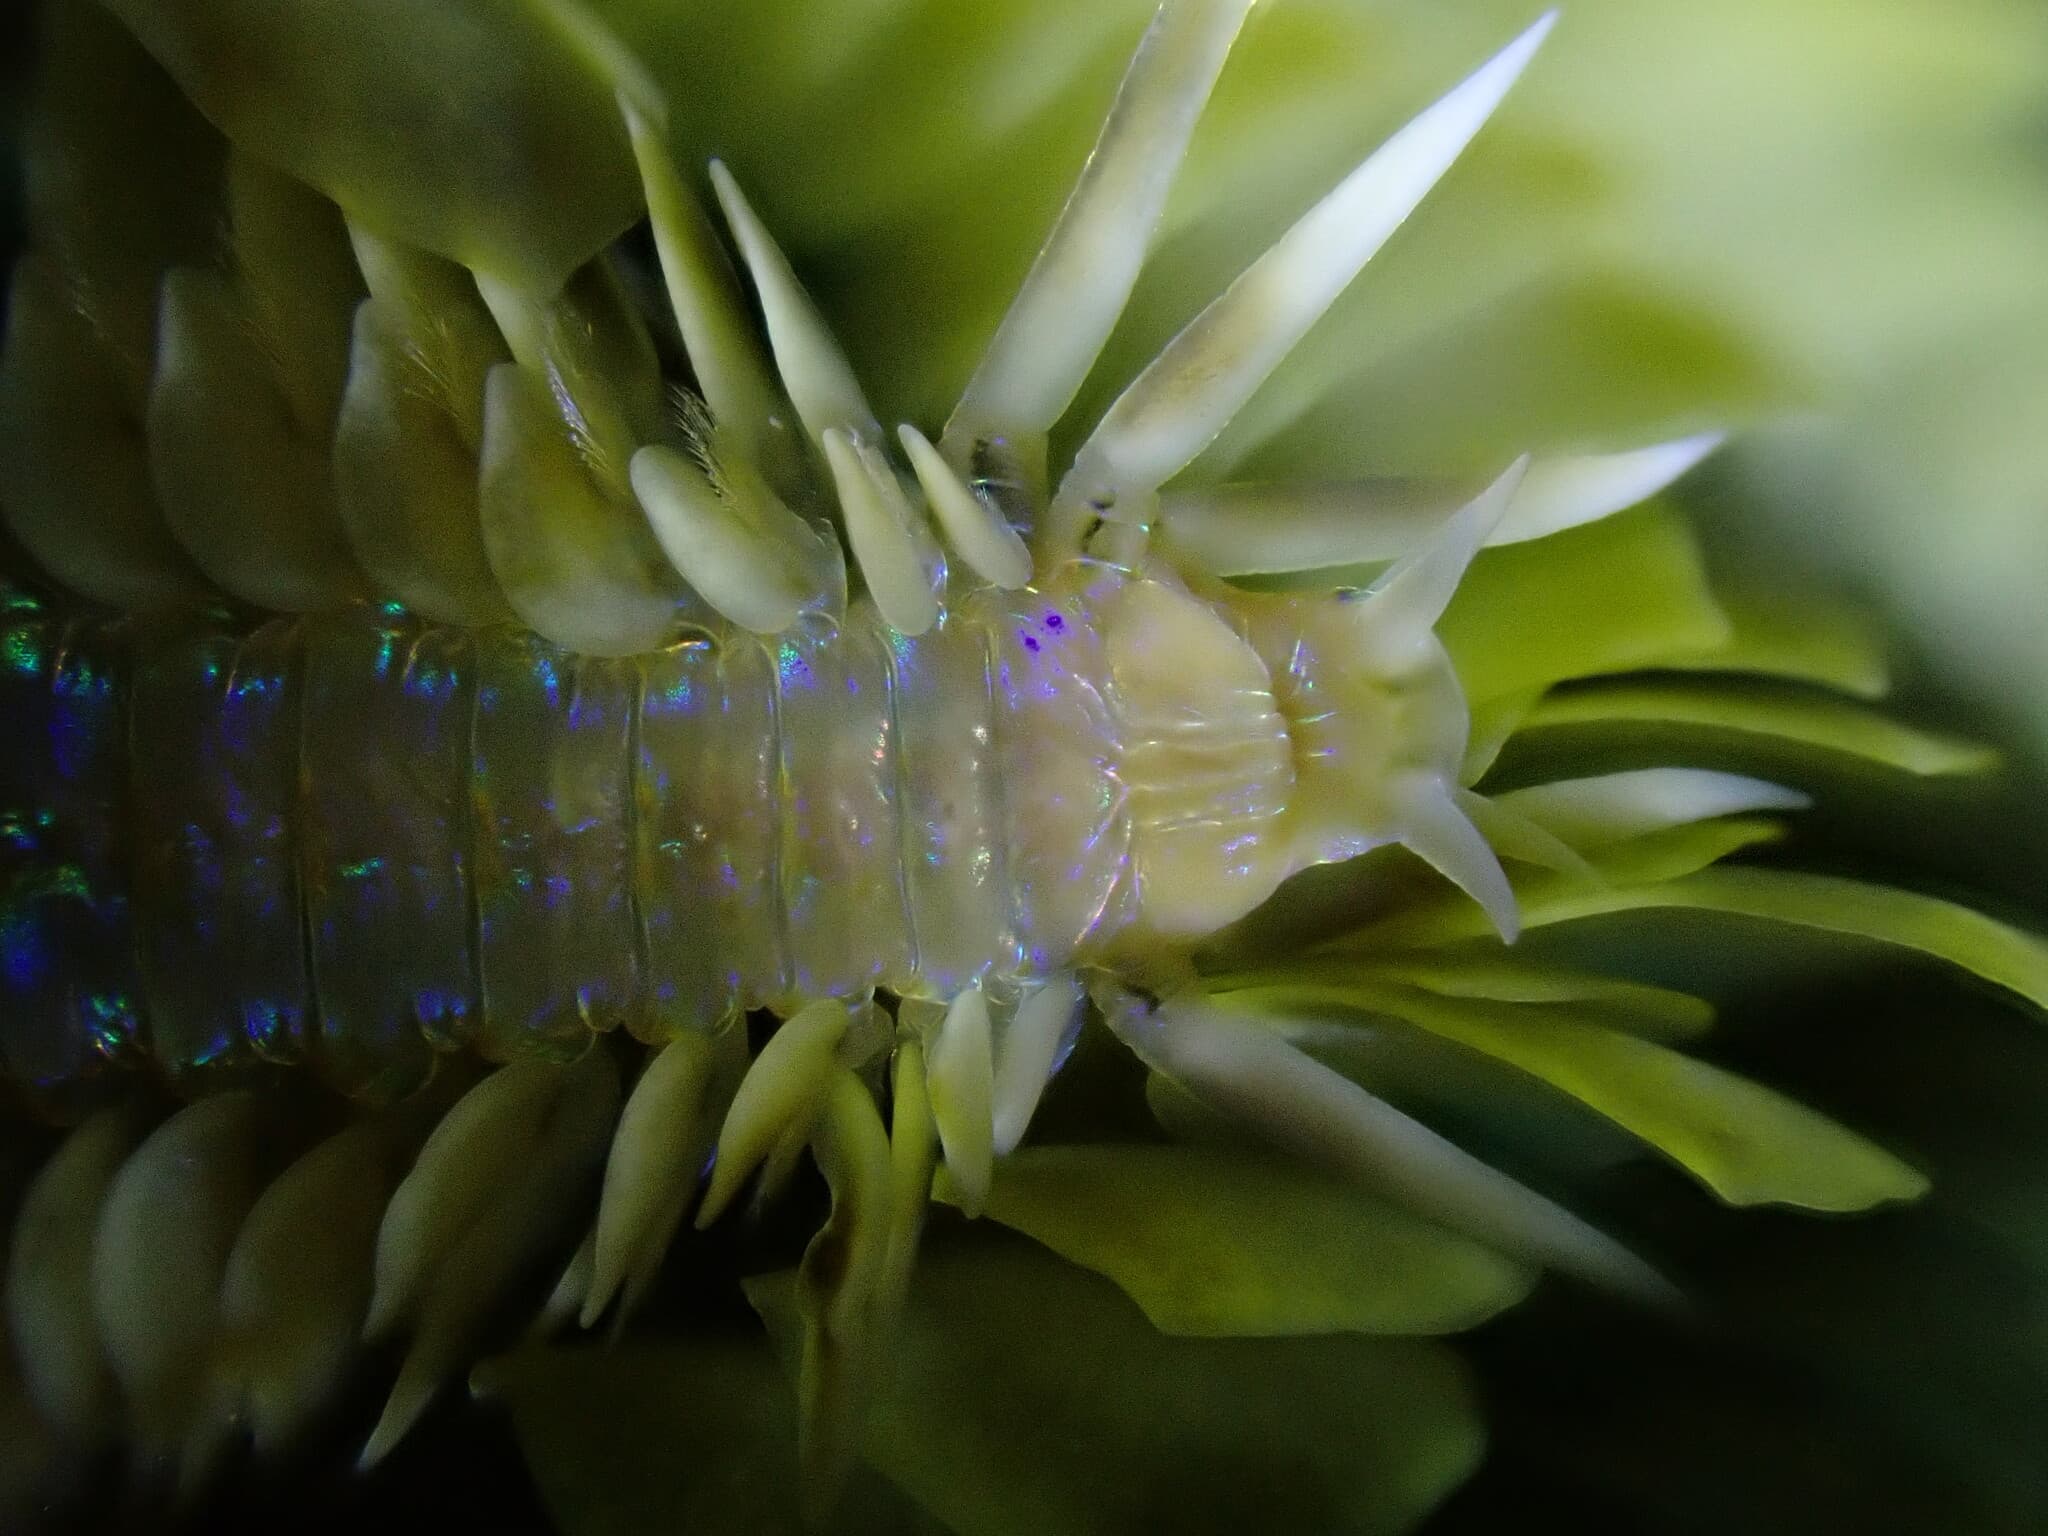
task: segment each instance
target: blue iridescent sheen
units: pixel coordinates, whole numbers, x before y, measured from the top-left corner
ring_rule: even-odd
[[[244,636],[222,620],[150,636],[139,646],[128,696],[128,737],[135,764],[127,808],[139,962],[148,1001],[152,1053],[171,1075],[260,1059],[293,1063],[304,1056],[311,999],[299,922],[301,894],[293,840],[298,762],[298,651],[293,625],[281,620]]]
[[[436,1053],[471,1041],[481,1010],[472,922],[470,874],[469,746],[475,690],[472,641],[463,631],[425,626],[393,609],[331,615],[299,623],[304,651],[299,760],[298,848],[317,1023],[316,1057],[325,1077],[347,1092],[372,1099],[405,1093],[432,1074]]]
[[[475,652],[480,684],[471,735],[469,768],[482,1020],[479,1046],[492,1058],[537,1054],[568,1056],[587,1048],[590,1032],[624,1023],[637,988],[627,803],[630,744],[639,688],[632,662],[570,655],[530,634],[502,631],[479,635]]]
[[[127,762],[118,689],[126,632],[115,622],[66,620],[17,589],[10,589],[0,622],[0,722],[9,745],[0,760],[0,1047],[7,1077],[51,1113],[67,1113],[106,1064],[137,1061],[144,1050],[126,878],[117,838]]]

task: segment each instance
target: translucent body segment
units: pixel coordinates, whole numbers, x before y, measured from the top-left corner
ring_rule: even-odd
[[[1129,876],[1131,828],[1126,796],[1118,775],[1119,749],[1114,717],[1100,689],[1107,667],[1084,593],[1058,589],[1047,593],[983,594],[975,598],[971,614],[990,633],[998,756],[1003,767],[1005,862],[1022,974],[1041,975],[1059,968],[1092,936],[1121,926],[1133,910],[1134,888]]]
[[[572,655],[524,632],[490,631],[477,636],[477,688],[469,784],[475,825],[474,864],[483,1009],[479,1048],[492,1060],[537,1054],[568,1058],[588,1047],[590,1033],[625,1022],[636,985],[627,802],[630,740],[637,697],[636,670],[630,662]]]
[[[986,972],[1010,970],[1017,955],[1007,892],[1005,840],[987,629],[951,612],[922,637],[896,637],[892,647],[900,765],[902,858],[917,946],[917,974],[885,978],[899,992],[943,1001]]]
[[[453,1049],[474,1035],[479,1002],[471,923],[467,786],[475,662],[466,632],[417,626],[393,610],[360,610],[306,622],[302,751],[301,868],[318,1017],[318,1058],[323,1073],[342,1091],[360,1098],[396,1097],[426,1079],[435,1049]]]
[[[633,875],[642,958],[642,1002],[627,1023],[638,1039],[664,1042],[711,1025],[728,1011],[738,986],[709,940],[708,903],[699,899],[716,877],[712,845],[717,818],[700,795],[694,769],[723,711],[717,652],[707,641],[691,641],[648,656],[641,663],[640,721],[633,758],[631,791],[634,805]]]
[[[116,677],[125,637],[117,624],[61,621],[15,590],[0,595],[0,715],[16,733],[0,756],[0,1052],[9,1076],[41,1109],[68,1117],[87,1102],[86,1082],[106,1063],[136,1060],[142,1043],[125,877],[114,830],[126,774]]]
[[[243,638],[222,624],[190,628],[141,649],[129,697],[129,745],[135,767],[129,805],[138,965],[149,1009],[152,1052],[174,1077],[256,1056],[289,1063],[305,1052],[310,1006],[292,822],[298,787],[299,681],[294,626],[278,620]]]
[[[777,856],[775,700],[769,652],[749,637],[736,637],[720,648],[700,643],[675,647],[643,659],[640,727],[633,768],[635,885],[645,960],[645,1008],[632,1020],[635,1033],[655,1041],[711,1024],[736,1007],[754,1007],[783,992],[779,900],[774,878]]]
[[[1134,872],[1143,924],[1153,934],[1193,937],[1212,931],[1262,902],[1291,870],[1283,819],[1295,778],[1290,735],[1262,658],[1212,607],[1171,582],[1136,578],[1119,584],[1096,611],[1104,639],[1106,685],[1121,728],[1121,778],[1132,809]]]
[[[779,637],[775,652],[780,733],[783,834],[779,869],[794,997],[860,997],[886,973],[905,974],[912,963],[895,796],[898,760],[886,647],[871,611],[863,605],[837,634],[821,626],[797,628]]]

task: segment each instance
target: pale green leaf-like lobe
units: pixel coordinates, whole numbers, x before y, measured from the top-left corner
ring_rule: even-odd
[[[1501,859],[1511,859],[1597,880],[1597,873],[1570,844],[1502,798],[1492,799],[1463,788],[1454,792],[1453,801]]]
[[[1641,903],[1634,892],[1690,876],[1738,852],[1781,839],[1783,823],[1758,817],[1739,817],[1692,823],[1589,850],[1586,857],[1600,879],[1591,885],[1581,876],[1538,869],[1522,873],[1513,883],[1525,928],[1534,928],[1605,910],[1630,910]],[[1347,953],[1368,954],[1462,943],[1490,935],[1492,925],[1453,892],[1424,892],[1326,946]]]
[[[1069,1044],[1080,1021],[1085,998],[1075,976],[1064,972],[1022,998],[1002,1040],[995,1067],[993,1091],[993,1121],[994,1151],[998,1157],[1008,1156],[1022,1140],[1063,1048]]]
[[[882,1326],[893,1327],[907,1299],[929,1204],[931,1186],[941,1150],[931,1110],[923,1044],[912,1031],[899,1037],[892,1059],[892,1087],[890,1128],[891,1187],[888,1249],[877,1309]]]
[[[94,1313],[92,1281],[93,1250],[102,1201],[148,1126],[136,1105],[105,1108],[71,1132],[35,1175],[15,1217],[7,1259],[5,1305],[14,1360],[37,1415],[73,1445],[97,1445],[118,1423],[119,1402]]]
[[[991,1192],[984,1215],[1115,1281],[1163,1332],[1193,1336],[1242,1337],[1335,1333],[1438,1334],[1468,1328],[1521,1299],[1533,1283],[1534,1273],[1471,1241],[1330,1179],[1254,1153],[1183,1146],[1099,1145],[1036,1148],[1009,1158]]]
[[[562,1088],[562,1074],[550,1064],[522,1063],[493,1072],[456,1102],[435,1126],[385,1210],[378,1233],[374,1266],[374,1293],[362,1328],[366,1337],[379,1338],[413,1315],[436,1267],[486,1206],[516,1160],[532,1126],[544,1118]]]
[[[1562,1010],[1576,1018],[1661,1039],[1690,1039],[1704,1033],[1714,1021],[1714,1008],[1704,1000],[1685,993],[1627,979],[1569,971],[1552,962],[1521,961],[1505,955],[1459,954],[1451,958],[1409,953],[1384,956],[1304,961],[1258,973],[1221,977],[1211,984],[1217,987],[1296,984],[1311,985],[1326,977],[1342,984],[1357,975],[1419,987],[1446,997],[1469,998]]]
[[[828,1000],[809,1005],[781,1024],[749,1066],[719,1132],[713,1172],[696,1217],[696,1226],[702,1230],[716,1221],[752,1174],[787,1133],[805,1134],[823,1108],[835,1055],[850,1021],[845,1004]]]
[[[1432,1340],[1346,1336],[1311,1339],[1194,1339],[1163,1336],[1109,1283],[1013,1236],[989,1234],[931,1244],[869,1425],[868,1460],[958,1536],[1004,1536],[1073,1531],[1337,1530],[1362,1536],[1391,1536],[1414,1527],[1477,1463],[1481,1435],[1468,1386],[1454,1356]],[[772,1274],[748,1283],[749,1297],[787,1359],[798,1328],[789,1277]],[[851,1497],[843,1518],[859,1517]]]
[[[708,1035],[685,1030],[654,1054],[629,1096],[608,1154],[594,1237],[590,1281],[579,1307],[581,1325],[590,1328],[624,1289],[629,1307],[648,1283],[698,1187],[700,1172],[714,1143],[721,1104],[718,1089],[722,1067],[720,1042]]]
[[[361,1122],[317,1144],[264,1188],[237,1234],[222,1278],[220,1370],[247,1420],[258,1453],[275,1453],[289,1445],[336,1395],[358,1357],[362,1324],[368,1308],[379,1222],[398,1175],[405,1137],[390,1118]]]
[[[533,1346],[484,1362],[471,1376],[475,1395],[506,1406],[521,1454],[555,1525],[566,1536],[640,1536],[653,1531],[689,1532],[694,1536],[813,1536],[800,1508],[795,1394],[767,1340],[756,1332],[643,1336],[616,1350]],[[879,1474],[860,1469],[832,1527],[851,1536],[941,1536],[914,1505]]]
[[[89,1284],[97,1330],[128,1409],[127,1432],[137,1455],[165,1467],[178,1457],[189,1457],[188,1469],[201,1472],[227,1438],[230,1405],[216,1389],[213,1362],[223,1273],[237,1232],[263,1184],[266,1112],[253,1094],[240,1092],[217,1095],[185,1107],[154,1130],[111,1180],[99,1210]]]
[[[352,551],[378,590],[435,622],[472,626],[510,622],[515,618],[491,571],[478,506],[478,457],[482,447],[485,383],[489,369],[507,358],[503,341],[468,275],[450,262],[390,245],[359,229],[349,232],[372,295],[356,312],[349,373],[335,429],[332,464],[337,510]]]
[[[1769,691],[1705,680],[1608,682],[1550,696],[1538,704],[1524,721],[1524,729],[1620,727],[1639,737],[1643,726],[1721,731],[1772,739],[1862,759],[1916,775],[1931,776],[1977,773],[1996,766],[1997,753],[1979,744],[1919,730],[1849,701],[1821,694]]]
[[[869,1091],[849,1068],[836,1067],[812,1143],[817,1162],[831,1192],[831,1215],[806,1249],[798,1270],[798,1298],[805,1325],[799,1379],[799,1447],[805,1483],[804,1505],[821,1530],[850,1480],[858,1458],[881,1339],[876,1331],[878,1302],[887,1276],[892,1234],[892,1161],[890,1143]]]
[[[368,594],[336,508],[331,445],[348,370],[351,316],[363,288],[343,224],[332,203],[239,151],[228,159],[226,269],[182,267],[167,273],[162,287],[157,358],[146,417],[153,482],[169,529],[208,577],[245,602],[273,611],[316,612]]]
[[[211,590],[196,565],[162,520],[140,423],[141,407],[128,399],[114,363],[68,300],[59,275],[45,255],[32,252],[16,260],[9,289],[6,335],[0,347],[0,480],[8,489],[0,514],[10,532],[50,575],[81,595],[117,606],[148,609],[203,599]]]
[[[546,295],[630,225],[642,209],[630,146],[613,102],[622,86],[640,96],[647,88],[618,75],[620,52],[592,44],[602,33],[572,0],[448,0],[425,6],[409,0],[370,0],[343,7],[289,0],[114,0],[112,8],[202,110],[237,146],[318,189],[370,229]]]
[[[1679,652],[1656,660],[1657,669],[1693,672],[1724,672],[1771,677],[1828,688],[1870,701],[1883,697],[1890,689],[1890,672],[1886,644],[1874,616],[1849,605],[1805,592],[1792,599],[1780,594],[1752,594],[1739,590],[1720,596],[1732,628],[1723,643],[1703,650]]]
[[[1823,1211],[1852,1212],[1924,1195],[1928,1181],[1897,1158],[1803,1106],[1764,1087],[1645,1039],[1529,1010],[1360,981],[1320,993],[1329,1005],[1397,1019],[1507,1063],[1587,1105],[1668,1156],[1731,1205],[1781,1204]],[[1267,993],[1231,993],[1232,1005],[1257,1008],[1261,997],[1289,998],[1284,982]],[[1315,999],[1302,995],[1295,1005],[1313,1010]]]
[[[815,564],[817,535],[773,498],[744,509],[725,496],[687,455],[664,445],[648,445],[633,455],[629,471],[634,494],[658,542],[678,573],[719,613],[744,629],[763,634],[777,633],[793,625],[817,595],[806,564]]]
[[[619,1080],[611,1053],[597,1048],[569,1066],[544,1066],[559,1083],[544,1111],[521,1126],[515,1154],[485,1172],[491,1186],[472,1218],[436,1265],[419,1300],[403,1360],[381,1414],[359,1454],[358,1469],[374,1468],[405,1437],[445,1382],[474,1357],[485,1330],[515,1280],[543,1257],[568,1245],[602,1162],[619,1113]]]
[[[1960,905],[1928,895],[1824,875],[1773,869],[1745,867],[1705,870],[1686,879],[1637,893],[1641,904],[1727,913],[1900,947],[1940,960],[2011,992],[2042,1010],[2048,1010],[2048,940]]]
[[[487,380],[479,497],[484,540],[493,573],[506,599],[526,625],[557,644],[590,655],[632,655],[658,648],[674,633],[681,592],[638,506],[595,481],[577,438],[560,414],[544,377],[513,362],[494,367]]]
[[[1517,886],[1525,926],[1534,928],[1631,912],[1665,910],[1719,913],[1904,948],[1953,965],[2048,1011],[2048,940],[1941,898],[1832,876],[1757,866],[1710,868],[1727,855],[1778,835],[1775,823],[1740,818],[1693,824],[1597,850],[1594,859],[1606,882],[1596,887],[1543,872]],[[1401,911],[1357,930],[1340,941],[1341,948],[1367,954],[1402,948],[1426,948],[1478,938],[1488,931],[1484,920],[1454,900],[1412,903]]]

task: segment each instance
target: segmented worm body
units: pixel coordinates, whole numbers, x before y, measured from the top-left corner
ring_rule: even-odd
[[[940,1002],[979,982],[1006,996],[1111,945],[1139,918],[1143,870],[1132,851],[1190,836],[1183,814],[1246,844],[1268,834],[1292,779],[1285,725],[1270,695],[1168,720],[1125,653],[1138,609],[1194,599],[1103,568],[1057,592],[982,593],[919,637],[893,631],[867,605],[764,639],[693,640],[633,659],[577,656],[521,630],[438,627],[374,606],[261,625],[75,620],[21,593],[6,620],[6,719],[24,747],[8,757],[7,1067],[20,1085],[59,1099],[103,1062],[146,1058],[176,1079],[252,1061],[311,1064],[348,1094],[390,1100],[421,1083],[436,1052],[472,1046],[492,1060],[575,1054],[611,1027],[659,1043],[751,1010],[888,992]]]

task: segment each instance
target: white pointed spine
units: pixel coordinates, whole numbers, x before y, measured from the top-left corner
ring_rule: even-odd
[[[1173,998],[1150,1010],[1129,1002],[1104,1009],[1109,1026],[1148,1065],[1179,1083],[1211,1108],[1240,1121],[1295,1154],[1501,1250],[1662,1306],[1679,1300],[1668,1281],[1614,1240],[1488,1165],[1299,1050],[1254,1018],[1237,1015],[1201,998]]]
[[[904,635],[922,635],[937,621],[939,607],[932,563],[913,510],[892,468],[882,454],[840,427],[826,429],[821,440],[845,521],[847,536],[855,561],[884,620]]]
[[[993,1061],[992,1026],[986,997],[977,985],[954,997],[929,1049],[927,1075],[931,1104],[946,1162],[962,1211],[971,1216],[979,1215],[988,1194],[993,1168]]]
[[[1160,6],[1130,64],[1100,135],[1067,202],[969,384],[944,434],[949,455],[961,463],[976,439],[1045,433],[1064,413],[1128,302],[1198,118],[1253,0],[1169,0]]]
[[[1473,482],[1461,480],[1367,479],[1353,482],[1224,485],[1177,491],[1161,497],[1160,533],[1177,558],[1221,576],[1302,572],[1366,564],[1400,557],[1430,539],[1472,494]],[[1495,547],[1537,539],[1622,512],[1663,490],[1713,451],[1723,438],[1709,434],[1612,454],[1536,458],[1487,544]]]
[[[914,425],[902,424],[898,433],[912,468],[946,540],[976,574],[992,585],[1011,590],[1027,586],[1033,573],[1029,548],[996,508],[970,488],[935,446]]]
[[[1402,129],[1304,216],[1168,345],[1112,405],[1079,453],[1055,499],[1048,532],[1055,548],[1067,553],[1092,517],[1146,523],[1156,490],[1208,445],[1448,170],[1518,78],[1556,20],[1553,10],[1452,91]]]
[[[1708,433],[1618,453],[1539,459],[1533,465],[1491,542],[1505,544],[1540,538],[1632,507],[1667,487],[1716,450],[1725,439],[1720,433]]]
[[[1429,633],[1445,612],[1469,566],[1498,523],[1526,472],[1530,460],[1524,455],[1459,512],[1431,542],[1394,565],[1370,591],[1366,599],[1365,659],[1398,670],[1419,638]]]
[[[1499,797],[1500,803],[1577,847],[1593,847],[1706,819],[1762,811],[1799,811],[1811,805],[1810,798],[1801,792],[1750,777],[1710,770],[1664,767],[1547,783],[1512,791]]]
[[[781,250],[722,161],[713,160],[709,169],[714,189],[753,280],[761,304],[773,354],[785,388],[809,435],[822,445],[825,432],[836,427],[872,438],[877,435],[874,418],[851,366]]]
[[[993,1100],[994,1153],[1005,1157],[1020,1144],[1062,1052],[1079,1022],[1083,999],[1077,977],[1065,972],[1023,998],[1005,1034],[995,1073]]]
[[[1512,944],[1520,936],[1521,922],[1517,900],[1493,847],[1461,807],[1449,786],[1441,781],[1421,781],[1394,798],[1399,842],[1477,902],[1503,941]]]
[[[660,130],[622,94],[620,100],[642,180],[658,256],[670,302],[694,372],[710,410],[730,442],[760,462],[780,397],[728,264],[703,213],[678,172]]]

